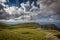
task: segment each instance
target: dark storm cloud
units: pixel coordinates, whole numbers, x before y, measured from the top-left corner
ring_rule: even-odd
[[[0,10],[4,8],[3,7],[0,3]]]
[[[42,13],[48,16],[48,15],[50,15],[54,17],[51,17],[52,19],[54,19],[54,20],[60,20],[59,16],[60,17],[60,0],[38,0],[41,1],[42,5],[46,6],[46,8],[43,9],[44,11],[42,11]],[[48,12],[48,9],[49,11],[53,11],[53,12]],[[44,11],[45,11],[45,12]],[[44,12],[44,13],[43,12]]]

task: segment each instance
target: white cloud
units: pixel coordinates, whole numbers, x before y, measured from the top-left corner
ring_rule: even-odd
[[[9,20],[0,20],[0,21],[2,21],[2,22],[49,22],[52,21],[52,22],[58,20],[58,19],[60,20],[59,18],[60,16],[57,15],[57,16],[55,15],[56,13],[54,10],[50,10],[48,6],[42,4],[42,3],[38,3],[40,5],[40,8],[34,6],[32,2],[32,8],[29,8],[30,7],[29,4],[28,4],[29,2],[26,3],[26,4],[22,3],[20,8],[19,8],[15,6],[11,6],[10,8],[9,6],[6,6],[7,8],[4,8],[5,11],[6,12],[6,14],[9,14]],[[47,17],[50,16],[49,18],[41,20],[41,18],[44,18],[43,16],[45,16],[45,17],[47,16]],[[34,20],[34,19],[37,19],[37,20]],[[40,18],[40,17],[42,17]],[[57,19],[55,20],[55,19]],[[38,18],[39,18],[39,19]]]
[[[0,2],[6,2],[6,0],[0,0]]]

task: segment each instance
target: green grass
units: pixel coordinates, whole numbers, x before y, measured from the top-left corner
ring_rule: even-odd
[[[0,40],[32,40],[30,39],[37,40],[50,40],[48,39],[54,40],[52,38],[46,39],[45,36],[46,34],[44,33],[48,32],[44,30],[32,29],[22,28],[18,28],[20,29],[16,29],[8,30],[10,29],[5,29],[1,31],[0,32]]]
[[[25,24],[21,25],[23,24],[19,25],[20,24],[16,25],[11,25],[1,24],[0,27],[0,40],[54,40],[54,38],[47,38],[45,37],[47,32],[51,33],[55,35],[59,34],[59,31],[55,30],[47,30],[35,29],[38,28],[39,24]]]
[[[8,40],[29,40],[31,38],[35,39],[36,38],[41,39],[37,37],[44,36],[42,34],[36,30],[30,29],[26,29],[22,28],[20,29],[8,30],[4,30],[0,32],[0,38],[3,38],[0,40],[5,40],[3,39]],[[40,36],[37,34],[41,34]],[[2,33],[3,33],[3,34],[2,35]]]

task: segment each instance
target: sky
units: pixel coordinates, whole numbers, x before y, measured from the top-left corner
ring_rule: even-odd
[[[8,1],[4,0],[0,0],[0,6],[1,4],[0,8],[1,8],[3,9],[0,9],[0,22],[8,23],[12,24],[23,23],[32,22],[36,22],[41,24],[46,23],[53,23],[59,26],[60,26],[60,4],[59,6],[60,2],[59,0],[55,1],[57,0],[37,0],[39,1],[35,0],[29,0],[31,1],[24,0],[20,0],[16,2],[15,0],[10,0]],[[3,6],[4,7],[2,7],[2,6]]]

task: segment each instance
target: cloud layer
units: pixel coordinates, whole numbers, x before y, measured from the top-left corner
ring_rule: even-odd
[[[45,0],[39,0],[41,1],[37,1],[37,6],[34,6],[34,1],[31,5],[32,7],[30,9],[29,1],[26,2],[26,4],[22,3],[20,5],[22,6],[19,8],[15,6],[8,7],[10,6],[3,4],[5,3],[0,3],[0,5],[4,6],[4,8],[0,9],[0,12],[3,14],[0,14],[0,21],[5,22],[3,21],[10,22],[17,22],[15,21],[22,22],[37,22],[38,21],[42,22],[45,21],[43,22],[52,21],[60,21],[60,17],[59,19],[60,15],[60,9],[59,0],[55,1],[57,0],[47,0],[49,1]],[[0,1],[1,2],[7,2],[5,0],[3,1],[4,0]]]

